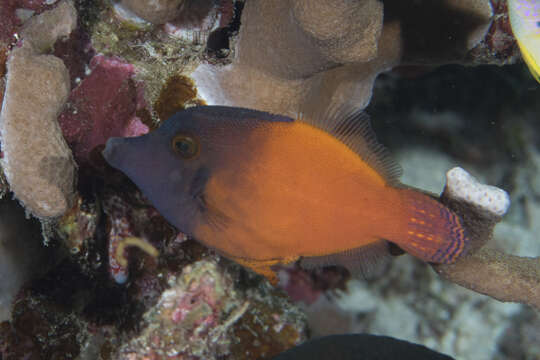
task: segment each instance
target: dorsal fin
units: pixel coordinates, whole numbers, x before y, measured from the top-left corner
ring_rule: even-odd
[[[276,114],[258,110],[239,107],[235,107],[216,105],[201,105],[199,106],[195,106],[181,111],[176,114],[186,114],[190,113],[194,116],[203,117],[208,117],[221,120],[224,118],[232,118],[244,121],[252,121],[256,119],[260,121],[277,122],[291,122],[295,120],[285,115]]]
[[[331,107],[326,111],[322,113],[315,113],[307,106],[298,114],[298,120],[316,127],[330,134],[340,141],[352,150],[364,161],[376,170],[390,185],[398,185],[402,170],[399,164],[395,162],[386,148],[377,141],[376,136],[371,126],[369,115],[363,111],[347,106],[339,106]]]

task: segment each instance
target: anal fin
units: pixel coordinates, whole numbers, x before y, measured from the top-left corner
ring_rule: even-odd
[[[274,270],[271,269],[272,266],[280,264],[285,264],[293,262],[299,258],[295,257],[284,259],[256,260],[233,257],[229,257],[234,261],[241,265],[250,269],[259,274],[264,276],[273,286],[277,285],[279,280]]]
[[[304,268],[308,269],[327,266],[338,265],[347,268],[352,276],[367,278],[371,277],[380,273],[386,266],[391,257],[389,243],[385,240],[379,239],[366,245],[341,252],[327,255],[307,257],[302,257],[299,264]]]

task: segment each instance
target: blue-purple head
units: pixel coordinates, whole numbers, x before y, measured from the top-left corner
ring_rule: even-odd
[[[163,216],[180,230],[191,235],[197,222],[203,220],[205,206],[204,189],[211,176],[219,169],[228,166],[233,162],[244,161],[253,148],[248,142],[251,130],[269,121],[293,121],[287,118],[253,110],[219,106],[202,106],[188,109],[177,113],[165,121],[160,128],[143,136],[131,138],[112,138],[108,140],[103,155],[109,164],[123,172],[137,185]]]

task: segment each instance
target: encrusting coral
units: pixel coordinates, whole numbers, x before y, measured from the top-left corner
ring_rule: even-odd
[[[74,192],[75,172],[76,167],[71,152],[62,135],[57,118],[68,97],[70,89],[70,81],[67,68],[59,58],[45,54],[59,38],[68,36],[77,24],[77,13],[71,1],[63,1],[53,10],[47,11],[29,20],[20,33],[22,41],[19,47],[10,52],[7,64],[7,80],[0,120],[3,156],[2,165],[7,179],[14,194],[34,216],[41,218],[58,217],[70,208]]]

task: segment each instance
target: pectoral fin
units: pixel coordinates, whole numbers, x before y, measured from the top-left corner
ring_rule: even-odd
[[[223,231],[229,222],[230,219],[213,204],[206,194],[206,187],[211,175],[208,169],[204,167],[200,167],[194,177],[189,191],[196,204],[201,215],[212,228],[217,231]]]

